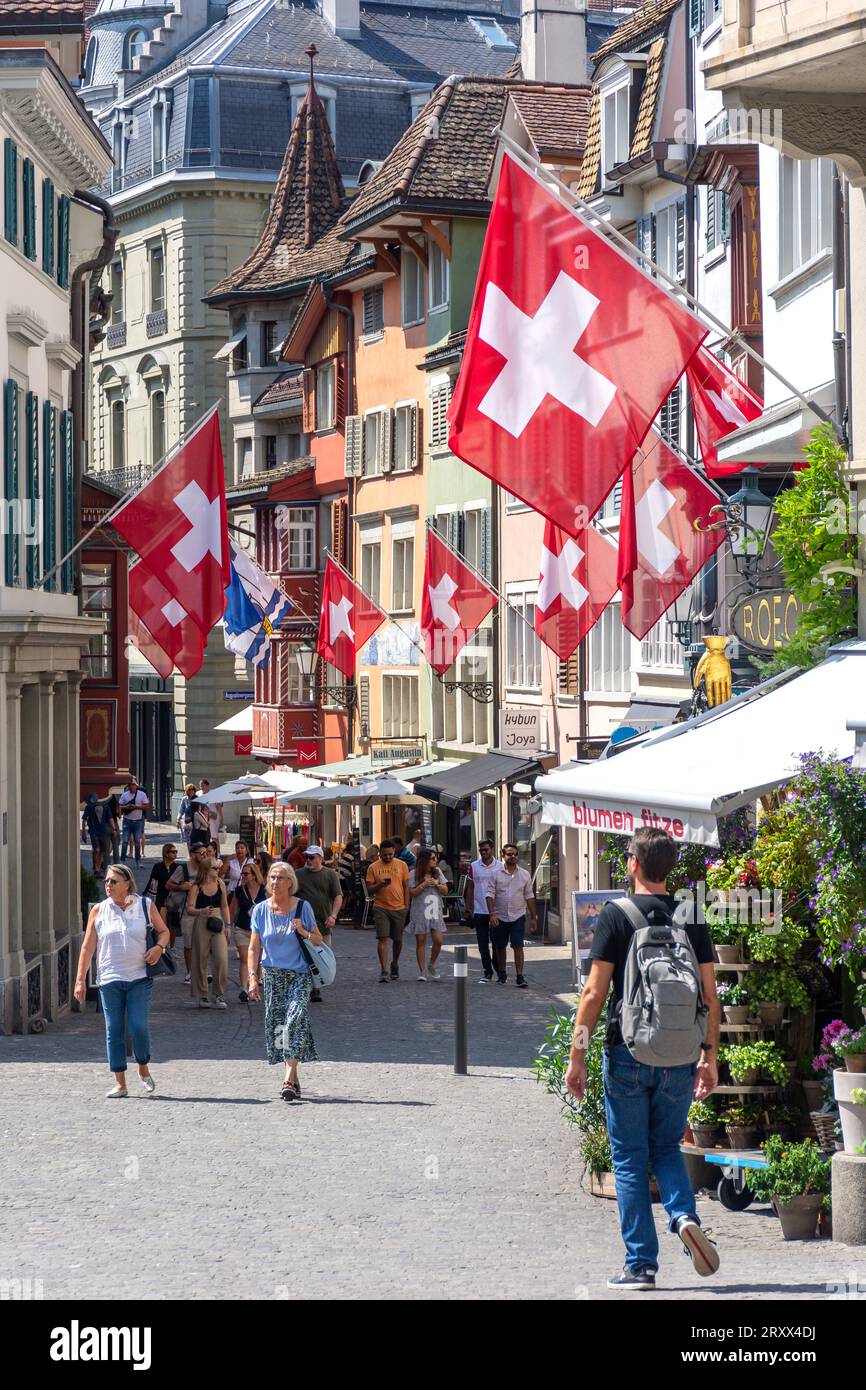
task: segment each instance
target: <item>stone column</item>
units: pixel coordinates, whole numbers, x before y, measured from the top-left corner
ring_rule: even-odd
[[[21,898],[22,884],[21,739],[22,677],[7,674],[0,678],[0,761],[5,769],[5,780],[0,783],[0,1034],[21,1030],[23,1015],[20,995],[25,967],[23,943]]]
[[[80,896],[80,775],[79,752],[80,737],[79,694],[84,674],[80,671],[69,671],[56,693],[55,725],[66,751],[66,757],[57,763],[57,782],[62,794],[58,797],[57,846],[56,855],[62,853],[63,861],[55,863],[58,885],[58,897],[56,907],[57,935],[70,939],[70,980],[73,980],[83,935]]]

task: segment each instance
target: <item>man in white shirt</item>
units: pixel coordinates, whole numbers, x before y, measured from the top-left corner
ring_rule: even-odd
[[[536,907],[530,874],[518,865],[518,850],[515,844],[505,844],[503,848],[503,866],[490,878],[487,889],[487,902],[494,955],[499,983],[503,984],[507,981],[506,961],[509,941],[514,953],[517,988],[527,988],[523,973],[525,921],[528,911],[533,934],[536,928]]]
[[[133,841],[135,863],[138,867],[142,861],[142,840],[144,828],[144,813],[149,804],[149,798],[140,787],[136,778],[132,775],[118,801],[122,816],[121,852],[120,856],[121,862],[125,862],[130,839]]]
[[[483,839],[478,843],[479,857],[470,864],[466,893],[466,909],[475,930],[483,971],[479,983],[488,983],[493,979],[494,970],[490,948],[491,941],[489,917],[487,905],[487,892],[490,879],[503,866],[502,861],[495,857],[493,841],[489,839]]]
[[[208,779],[201,779],[198,796],[198,800],[206,806],[208,818],[210,837],[218,841],[223,824],[223,808],[222,803],[210,802],[209,797],[210,784]]]

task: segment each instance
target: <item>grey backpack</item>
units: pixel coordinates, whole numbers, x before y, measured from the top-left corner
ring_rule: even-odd
[[[650,924],[631,898],[614,900],[635,927],[625,964],[623,995],[618,1008],[619,1021],[624,1043],[637,1061],[651,1066],[664,1067],[687,1065],[698,1061],[706,1035],[708,1011],[703,998],[699,963],[685,928],[674,919],[670,923]]]

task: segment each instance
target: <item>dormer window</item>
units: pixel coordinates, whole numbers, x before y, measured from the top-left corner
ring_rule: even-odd
[[[134,60],[142,55],[145,45],[149,39],[149,33],[144,28],[134,28],[125,36],[123,55],[123,69],[131,69]]]
[[[495,19],[483,16],[469,16],[472,25],[488,46],[496,50],[505,50],[510,51],[515,49],[515,44],[507,35]]]
[[[628,159],[630,148],[630,130],[629,107],[631,80],[628,76],[616,86],[602,92],[601,96],[602,108],[601,113],[602,135],[602,173],[605,180],[609,171]]]

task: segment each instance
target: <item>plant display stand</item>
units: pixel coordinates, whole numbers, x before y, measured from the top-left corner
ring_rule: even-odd
[[[722,1176],[716,1193],[723,1207],[732,1211],[741,1211],[746,1209],[754,1198],[747,1184],[747,1172],[751,1169],[767,1168],[766,1160],[759,1150],[726,1151],[712,1150],[695,1150],[682,1145],[683,1152],[700,1152],[706,1163],[720,1166]]]

